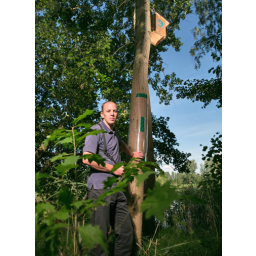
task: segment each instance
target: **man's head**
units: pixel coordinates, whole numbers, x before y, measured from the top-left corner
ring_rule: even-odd
[[[111,129],[113,129],[114,125],[115,122],[118,116],[118,112],[116,103],[115,103],[111,101],[107,101],[109,102],[105,102],[102,106],[102,109],[101,116],[105,124]]]

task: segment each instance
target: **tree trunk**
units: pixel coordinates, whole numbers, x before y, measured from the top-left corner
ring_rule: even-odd
[[[143,1],[135,0],[135,15],[136,19],[135,24],[135,38],[136,42],[135,53],[135,58],[133,68],[133,77],[132,84],[131,105],[130,120],[129,131],[128,146],[133,151],[142,151],[145,155],[146,160],[148,160],[148,149],[153,147],[148,144],[148,137],[153,137],[147,135],[151,131],[152,133],[151,122],[149,125],[148,121],[151,120],[151,112],[147,110],[151,108],[149,106],[148,73],[148,67],[150,50],[151,38],[150,8],[150,1],[148,0]],[[141,245],[142,225],[142,214],[140,211],[140,205],[143,199],[144,183],[138,188],[135,181],[128,185],[128,208],[133,222],[135,238],[138,244]]]

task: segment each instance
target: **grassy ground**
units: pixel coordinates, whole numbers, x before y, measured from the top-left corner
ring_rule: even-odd
[[[185,234],[171,228],[163,228],[158,231],[154,238],[142,238],[142,244],[141,249],[133,255],[140,256],[145,256],[143,255],[152,256],[166,255],[191,256],[217,256],[222,255],[222,250],[221,237],[217,238],[216,234],[204,231],[199,231],[192,234]],[[74,255],[73,252],[73,247],[72,239],[71,235],[67,247],[66,240],[66,234],[63,233],[60,238],[60,252],[56,255],[70,256]],[[45,242],[43,237],[39,237],[39,238],[36,242],[36,251],[35,256],[41,256],[50,255],[45,249]],[[108,256],[113,256],[113,252],[114,234],[110,239],[109,248],[110,252]],[[84,250],[80,256],[84,256],[89,255],[88,250]]]
[[[139,256],[146,255],[150,256],[161,255],[173,255],[196,256],[206,255],[209,256],[215,256],[222,255],[221,242],[221,237],[217,238],[216,235],[205,231],[195,233],[191,235],[182,233],[172,229],[173,228],[167,228],[159,231],[155,238],[153,240],[147,239],[143,239],[142,244],[142,249],[136,254]]]

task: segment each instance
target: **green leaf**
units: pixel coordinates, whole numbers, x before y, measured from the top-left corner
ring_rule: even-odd
[[[73,196],[71,192],[67,187],[63,187],[60,192],[59,197],[59,203],[64,204],[67,209],[71,209],[70,205],[72,204],[73,200]]]
[[[91,200],[86,199],[88,200],[77,201],[71,204],[73,206],[77,208],[81,207],[83,205],[92,203],[93,202],[92,198]]]
[[[89,224],[87,225],[82,227],[78,227],[78,230],[81,236],[83,244],[90,249],[91,249],[97,244],[101,245],[104,251],[107,252],[106,240],[104,236],[102,231],[99,228],[99,226],[93,226]]]
[[[48,138],[46,139],[41,143],[45,146],[43,147],[46,148],[47,147],[49,143],[49,139]]]
[[[100,155],[96,154],[86,154],[88,155],[83,155],[82,158],[84,159],[88,159],[89,163],[92,163],[90,162],[94,161],[98,164],[103,165],[101,166],[105,167],[105,161],[107,160]]]
[[[113,176],[114,177],[108,177],[107,180],[103,181],[104,187],[104,189],[111,188],[113,185],[114,184],[118,182],[119,181],[117,177]]]
[[[64,223],[57,223],[52,226],[50,227],[47,227],[46,232],[50,230],[53,230],[60,229],[68,227],[68,224]]]
[[[83,119],[89,115],[92,115],[94,112],[94,110],[88,110],[88,109],[84,112],[85,113],[79,116],[79,117],[74,119],[73,124],[75,124],[79,121]]]
[[[64,155],[65,156],[68,154],[64,152],[64,153],[58,155],[53,157],[50,159],[52,163],[53,162],[57,160],[65,159]]]
[[[108,133],[104,130],[92,130],[92,131],[86,134],[85,137],[91,135],[96,135],[100,133]]]
[[[80,123],[82,124],[78,124],[77,127],[81,127],[88,128],[92,127],[92,124],[88,123]]]
[[[175,200],[179,200],[181,196],[177,193],[175,188],[171,187],[170,188],[171,182],[172,181],[167,181],[161,187],[160,183],[156,182],[153,191],[149,189],[148,189],[146,198],[142,203],[140,208],[142,212],[146,211],[146,215],[144,216],[148,219],[152,216],[154,216],[161,221],[163,221],[164,214],[163,214],[165,210],[170,208],[171,203]]]
[[[68,212],[66,211],[60,211],[52,213],[50,217],[53,219],[64,220],[66,220],[69,216]]]
[[[71,165],[76,163],[79,158],[82,158],[79,156],[72,155],[67,157],[66,156],[64,163],[62,164],[66,165],[71,164]]]
[[[41,178],[48,177],[52,177],[47,174],[41,173],[35,173],[35,191],[39,193],[41,192],[40,187],[39,181]]]
[[[90,135],[96,135],[100,133],[106,133],[106,131],[102,130],[92,130],[91,128],[91,131],[85,134],[77,139],[77,143],[80,143],[83,139],[84,141],[84,138]]]
[[[115,164],[111,171],[111,173],[115,172],[117,169],[121,167],[126,165],[127,164],[122,162],[120,163]]]
[[[59,164],[56,168],[57,173],[61,176],[62,176],[71,169],[79,167],[77,165],[69,164]]]
[[[36,213],[38,213],[44,210],[48,211],[53,212],[55,208],[54,207],[54,206],[49,203],[40,203],[36,205],[35,209]]]
[[[155,172],[153,171],[147,171],[147,172],[140,174],[136,176],[136,186],[139,187],[151,174],[155,174]]]
[[[118,184],[110,189],[106,190],[103,194],[98,197],[95,203],[95,206],[99,205],[103,204],[102,203],[106,197],[116,193],[116,192],[125,191],[125,189],[127,186],[127,179],[125,179],[121,181],[117,183]]]
[[[57,142],[55,145],[59,144],[63,144],[72,143],[73,142],[73,138],[72,137],[68,137],[64,139]]]
[[[207,73],[211,73],[211,71],[215,68],[213,67],[207,71],[209,72]]]

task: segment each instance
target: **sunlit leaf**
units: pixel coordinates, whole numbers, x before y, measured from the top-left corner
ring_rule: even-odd
[[[59,144],[63,144],[72,143],[73,142],[73,138],[72,137],[68,137],[64,139],[57,142],[55,145]]]
[[[82,158],[79,156],[72,155],[67,157],[66,156],[64,163],[62,164],[66,165],[71,164],[75,164],[79,158]]]
[[[93,125],[89,123],[80,123],[82,124],[78,124],[77,127],[80,127],[89,128]]]
[[[67,153],[64,152],[64,153],[58,155],[53,157],[49,160],[51,160],[51,162],[55,162],[53,161],[64,159],[67,154]]]
[[[85,118],[89,115],[92,115],[94,112],[94,110],[88,110],[88,109],[84,112],[85,113],[79,116],[79,117],[74,119],[73,124],[75,124],[79,121]]]

